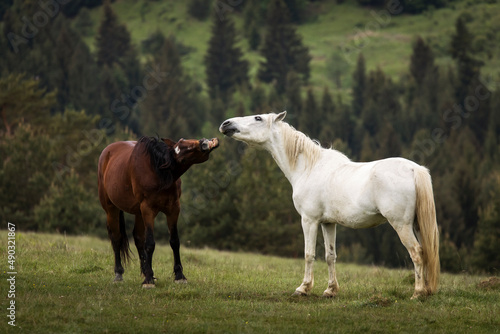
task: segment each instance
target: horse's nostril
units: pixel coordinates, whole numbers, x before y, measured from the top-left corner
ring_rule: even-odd
[[[223,122],[222,126],[228,126],[231,122],[228,120],[227,120]]]

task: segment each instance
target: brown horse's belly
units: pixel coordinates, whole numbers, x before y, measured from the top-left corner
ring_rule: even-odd
[[[115,150],[109,157],[106,170],[104,171],[103,178],[104,187],[106,190],[107,196],[114,206],[125,212],[133,214],[140,213],[140,204],[133,192],[130,175],[130,155],[134,147],[133,142],[121,142],[114,145],[115,146],[119,146],[119,150]]]

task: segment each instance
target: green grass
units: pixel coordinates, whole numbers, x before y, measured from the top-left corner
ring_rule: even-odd
[[[106,241],[91,237],[66,237],[59,235],[26,233],[16,232],[16,328],[7,325],[6,269],[2,269],[1,307],[3,311],[0,332],[53,333],[158,333],[166,332],[213,333],[235,332],[276,333],[358,333],[362,332],[455,333],[494,333],[500,331],[500,302],[498,286],[488,289],[477,286],[487,277],[443,274],[441,288],[438,294],[423,300],[410,300],[413,288],[410,271],[339,263],[337,267],[341,291],[335,299],[323,299],[320,294],[326,288],[327,274],[326,264],[322,261],[316,262],[316,286],[309,297],[292,297],[293,290],[300,284],[303,272],[303,261],[251,254],[222,252],[205,249],[181,249],[182,260],[189,283],[185,285],[174,284],[172,273],[172,253],[168,245],[157,245],[153,265],[158,280],[156,289],[142,290],[137,257],[127,266],[123,283],[111,283],[114,278],[111,245]],[[7,232],[0,231],[0,250],[3,268],[7,267]]]

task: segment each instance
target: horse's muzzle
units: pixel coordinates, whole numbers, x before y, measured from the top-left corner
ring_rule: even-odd
[[[211,151],[216,148],[219,147],[219,142],[218,138],[212,138],[209,142],[209,147],[210,151]]]
[[[202,151],[207,152],[211,152],[211,151],[219,146],[219,142],[218,138],[212,138],[211,140],[205,139],[201,140],[201,147]]]
[[[239,132],[239,130],[233,125],[231,121],[227,120],[223,122],[219,128],[219,131],[225,135],[229,137],[230,137],[235,133]]]

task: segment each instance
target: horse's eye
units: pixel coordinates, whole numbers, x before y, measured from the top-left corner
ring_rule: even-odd
[[[259,116],[255,116],[255,120],[258,121],[262,121],[262,118]]]

